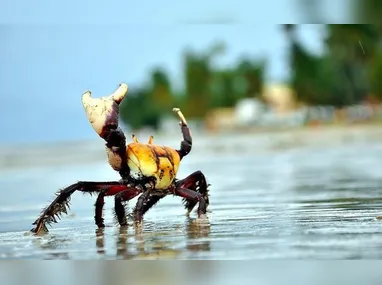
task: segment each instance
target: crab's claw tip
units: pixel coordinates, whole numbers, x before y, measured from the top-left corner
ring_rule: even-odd
[[[187,122],[184,116],[179,108],[173,108],[173,111],[178,114],[179,119],[180,117],[181,123],[181,124],[186,125],[187,125]]]
[[[126,96],[128,92],[128,85],[124,83],[120,83],[118,89],[114,91],[111,95],[105,96],[98,99],[94,99],[91,97],[91,93],[92,94],[90,90],[86,90],[83,94],[82,97],[82,101],[84,105],[88,105],[91,104],[91,101],[98,100],[100,99],[103,100],[109,101],[110,99],[118,104],[120,104],[122,101]]]
[[[88,90],[84,92],[82,96],[82,102],[84,105],[89,103],[91,99],[91,92],[92,91]]]
[[[91,91],[88,90],[83,93],[82,98],[82,103],[85,109],[87,117],[92,126],[97,133],[102,137],[104,128],[112,126],[114,127],[118,126],[118,120],[119,108],[118,106],[126,96],[128,91],[128,87],[126,83],[121,83],[118,88],[112,94],[98,98],[91,97]]]
[[[120,85],[119,83],[119,88],[111,95],[112,99],[118,104],[120,104],[127,94],[128,92],[128,88],[127,84],[123,83],[121,83]]]

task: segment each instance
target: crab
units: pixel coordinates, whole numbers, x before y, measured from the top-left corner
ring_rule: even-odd
[[[190,215],[194,207],[198,204],[197,213],[198,217],[206,217],[207,209],[209,205],[209,186],[202,171],[198,170],[182,179],[177,178],[177,174],[181,160],[189,154],[192,148],[192,135],[186,120],[179,108],[172,109],[180,119],[179,123],[183,139],[179,149],[154,144],[153,136],[150,136],[147,143],[139,142],[137,136],[132,133],[132,142],[126,145],[126,136],[119,126],[119,106],[128,93],[128,86],[123,82],[112,94],[99,98],[93,98],[89,90],[83,93],[82,102],[87,118],[94,130],[105,142],[107,158],[112,169],[119,173],[121,179],[117,181],[79,181],[57,192],[56,197],[41,213],[34,223],[31,232],[35,233],[48,232],[47,224],[57,223],[57,218],[61,218],[62,214],[68,212],[71,195],[77,191],[93,194],[98,194],[95,204],[95,223],[98,228],[104,228],[103,210],[105,197],[114,195],[114,211],[116,219],[120,226],[127,226],[126,203],[139,195],[135,207],[130,215],[135,223],[142,224],[144,214],[164,197],[171,194],[182,198],[185,207],[187,211],[186,215]]]

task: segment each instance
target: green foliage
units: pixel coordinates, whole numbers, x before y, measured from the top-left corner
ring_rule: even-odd
[[[152,93],[148,90],[143,88],[139,89],[134,88],[130,88],[128,100],[123,101],[121,105],[120,110],[121,120],[127,124],[134,129],[138,129],[144,126],[149,126],[157,128],[159,119],[159,113],[157,108],[155,104],[152,104],[152,99],[151,97]]]
[[[378,88],[378,81],[375,76],[381,73],[377,63],[380,56],[378,43],[380,39],[378,28],[374,25],[326,25],[327,29],[327,36],[324,40],[327,49],[323,55],[313,55],[308,52],[296,38],[296,25],[288,25],[283,28],[289,37],[291,45],[290,50],[291,55],[290,62],[292,73],[290,83],[297,93],[297,96],[300,101],[312,105],[331,105],[337,107],[341,107],[359,103],[366,99],[372,89]]]
[[[187,99],[187,104],[184,111],[185,115],[190,118],[199,118],[203,117],[206,113],[208,109],[209,88],[211,80],[212,74],[212,68],[210,62],[211,59],[209,55],[198,55],[191,52],[187,52],[184,59],[185,65],[185,95]]]
[[[368,76],[370,84],[370,93],[374,95],[376,97],[380,99],[382,99],[382,50],[379,50],[378,54],[376,54],[373,63],[368,71]]]
[[[128,95],[130,97],[121,104],[121,117],[122,121],[129,125],[131,128],[136,129],[147,126],[157,129],[161,116],[173,107],[175,101],[172,94],[169,80],[164,70],[160,68],[154,68],[151,74],[151,82],[146,86],[138,89],[134,88],[130,88]]]
[[[236,69],[237,74],[242,78],[240,78],[243,83],[245,90],[245,97],[255,97],[261,94],[263,86],[265,70],[266,70],[266,62],[264,61],[259,62],[251,61],[247,58],[243,58],[239,63]]]
[[[246,97],[256,96],[262,91],[265,62],[258,63],[247,58],[238,63],[237,67],[231,68],[218,68],[211,62],[225,52],[225,45],[218,43],[203,53],[196,53],[188,50],[184,55],[184,69],[185,91],[176,93],[171,89],[171,84],[165,71],[160,68],[156,68],[152,70],[149,83],[138,89],[130,88],[129,97],[121,106],[121,117],[122,121],[134,129],[138,129],[145,126],[157,128],[160,119],[164,116],[169,115],[170,110],[175,106],[179,106],[188,119],[203,119],[209,110],[220,107],[233,107],[239,99]]]
[[[353,15],[355,22],[360,23],[374,23],[378,28],[379,26],[379,31],[382,32],[382,20],[381,16],[382,8],[382,1],[378,0],[363,0],[361,1],[355,1],[354,0],[352,9],[354,14]]]
[[[235,87],[235,81],[237,78],[237,74],[232,70],[223,70],[221,71],[215,71],[212,80],[210,90],[211,97],[209,101],[209,107],[214,108],[225,107],[229,107],[233,106],[240,97],[240,93],[238,93]]]

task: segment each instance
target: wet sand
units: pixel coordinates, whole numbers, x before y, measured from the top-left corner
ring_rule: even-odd
[[[183,177],[196,170],[202,170],[211,184],[211,202],[208,220],[197,221],[195,213],[187,218],[180,198],[169,196],[148,212],[142,229],[136,229],[132,226],[122,229],[115,224],[112,211],[114,202],[112,198],[107,198],[104,212],[106,227],[103,231],[97,230],[93,219],[95,197],[78,193],[73,194],[70,213],[52,227],[47,235],[36,237],[28,232],[40,211],[53,197],[55,190],[79,180],[115,180],[120,179],[103,160],[97,160],[75,164],[48,164],[37,167],[17,167],[1,172],[0,187],[5,194],[0,202],[0,259],[236,259],[382,259],[382,221],[375,218],[382,215],[382,173],[379,168],[382,157],[382,142],[361,140],[327,146],[303,145],[292,147],[271,147],[266,150],[249,148],[241,152],[234,152],[232,147],[211,152],[207,155],[195,149],[182,165],[178,176]],[[130,208],[136,203],[135,199],[129,204]]]

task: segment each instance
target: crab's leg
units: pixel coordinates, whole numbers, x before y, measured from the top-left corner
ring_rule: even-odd
[[[104,191],[103,191],[101,192],[100,192],[95,203],[95,214],[94,219],[95,217],[95,224],[100,228],[104,228],[103,209],[105,203],[104,201],[104,197],[106,196]]]
[[[180,150],[178,150],[181,159],[185,156],[191,151],[192,147],[192,139],[191,132],[188,126],[187,122],[179,108],[174,108],[173,111],[177,113],[180,119],[181,133],[182,131],[183,140],[181,141],[181,145]]]
[[[174,195],[182,197],[188,200],[194,201],[195,203],[199,202],[199,206],[197,211],[198,217],[200,217],[205,214],[206,214],[207,210],[207,205],[205,200],[202,194],[193,190],[179,186],[175,188]]]
[[[207,208],[209,204],[209,199],[208,186],[210,186],[207,182],[205,177],[203,173],[202,172],[198,170],[188,176],[187,177],[176,182],[176,186],[178,187],[185,188],[195,191],[201,194],[206,204]],[[183,200],[184,204],[185,202],[185,207],[187,211],[188,216],[197,203],[197,200],[193,199],[187,199],[186,196]]]
[[[65,188],[57,193],[57,197],[52,201],[50,205],[43,210],[41,214],[32,225],[36,225],[31,231],[35,233],[39,233],[43,231],[47,232],[48,230],[45,224],[55,223],[57,222],[56,218],[60,218],[60,217],[64,212],[66,214],[69,207],[70,198],[72,194],[76,191],[93,194],[91,193],[102,193],[102,195],[98,197],[96,204],[96,222],[102,223],[102,216],[103,197],[116,194],[127,189],[127,186],[123,185],[119,182],[115,181],[102,182],[80,181]]]
[[[125,84],[120,84],[119,88],[114,93],[110,95],[99,98],[93,98],[90,91],[86,91],[82,96],[82,101],[88,120],[98,135],[106,141],[106,147],[109,163],[113,169],[119,172],[123,177],[127,176],[129,172],[126,161],[126,138],[123,132],[119,127],[119,106],[125,97],[128,91],[128,86]]]
[[[142,221],[144,214],[158,202],[167,195],[165,194],[161,195],[157,194],[148,194],[144,196],[142,195],[140,198],[141,200],[138,199],[136,206],[133,211],[134,221],[138,222]]]
[[[110,196],[115,194],[115,201],[114,208],[117,220],[118,220],[119,224],[123,226],[126,225],[125,210],[125,205],[122,203],[130,200],[134,198],[141,193],[142,189],[138,187],[128,186],[121,188],[121,192],[116,193],[112,189],[108,191],[104,191],[100,192],[97,198],[95,205],[95,221],[96,225],[100,228],[104,228],[103,217],[102,219],[103,214],[104,198],[106,196]]]
[[[150,193],[149,191],[145,191],[138,199],[134,210],[134,219],[136,223],[140,223],[142,221],[143,217],[143,210],[145,202],[149,199]]]
[[[127,225],[126,212],[124,202],[128,201],[134,198],[143,192],[143,187],[139,185],[135,185],[137,186],[132,186],[125,190],[115,195],[115,203],[114,208],[115,212],[115,216],[118,222],[121,226],[125,226]]]

